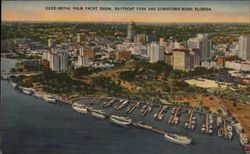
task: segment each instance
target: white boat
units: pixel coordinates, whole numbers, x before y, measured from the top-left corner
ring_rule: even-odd
[[[242,125],[240,123],[236,123],[235,125],[235,129],[238,134],[241,134],[243,130]]]
[[[33,92],[28,88],[23,88],[23,90],[22,90],[24,94],[31,95]]]
[[[126,126],[131,124],[132,123],[132,119],[131,119],[128,117],[119,116],[115,115],[112,115],[110,118],[111,122],[112,122],[119,125]]]
[[[187,145],[191,143],[192,141],[192,139],[185,136],[183,136],[175,134],[167,134],[167,132],[164,136],[166,139],[172,142],[180,144]]]
[[[96,118],[101,118],[102,119],[106,118],[105,113],[103,110],[92,110],[91,113],[92,116]]]
[[[219,137],[222,137],[224,135],[224,131],[222,127],[219,128],[217,133]]]
[[[43,94],[39,92],[34,92],[34,96],[38,98],[42,98],[43,96]]]
[[[231,125],[227,125],[227,129],[228,131],[232,131],[233,129]]]
[[[56,99],[53,97],[49,95],[44,94],[43,97],[44,100],[48,102],[56,102]]]
[[[16,88],[17,86],[17,84],[12,82],[10,83],[12,88]]]
[[[77,103],[73,103],[72,106],[73,110],[74,110],[80,113],[87,113],[87,109],[86,105]]]
[[[245,146],[246,145],[248,144],[248,139],[246,135],[246,134],[241,133],[240,136],[240,141],[241,145]]]

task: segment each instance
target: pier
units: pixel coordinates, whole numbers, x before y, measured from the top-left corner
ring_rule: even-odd
[[[133,122],[132,121],[132,125],[136,127],[147,129],[147,130],[152,131],[156,133],[161,134],[163,135],[168,134],[168,133],[158,129],[151,126],[139,123]]]
[[[100,102],[102,98],[97,98],[99,99],[93,100],[93,103],[92,100],[90,104],[98,104],[99,102],[99,100]]]
[[[223,123],[224,137],[227,138],[228,137],[227,124],[225,119],[224,118]]]
[[[127,111],[125,112],[129,114],[132,113],[138,106],[139,108],[140,103],[141,102],[136,102],[138,103],[135,103],[129,107]]]
[[[104,103],[103,106],[104,107],[108,107],[113,105],[116,100],[114,97],[113,99],[108,102]]]
[[[195,127],[195,119],[194,118],[196,117],[193,117],[194,111],[190,109],[188,111],[188,118],[186,123],[185,124],[185,128],[194,129]]]
[[[205,124],[205,128],[206,128],[205,132],[208,133],[209,133],[209,115],[210,114],[206,113]]]
[[[116,107],[115,105],[115,110],[119,110],[123,108],[127,105],[129,101],[127,100],[122,101],[120,104],[119,103]]]
[[[144,111],[142,109],[142,117],[143,117],[149,112],[152,110],[152,106],[149,104]]]
[[[168,122],[171,124],[178,124],[179,123],[179,119],[178,114],[180,112],[180,108],[176,107],[178,108],[173,108],[173,112],[172,110],[173,114],[170,118]]]
[[[161,106],[161,107],[158,113],[155,114],[154,117],[155,118],[159,120],[162,120],[163,118],[163,114],[165,110],[167,107],[168,106]]]

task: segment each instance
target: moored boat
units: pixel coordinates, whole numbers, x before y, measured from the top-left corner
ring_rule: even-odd
[[[132,123],[132,119],[131,119],[128,117],[119,116],[115,115],[112,115],[110,118],[111,122],[112,122],[119,125],[126,126],[131,124]]]
[[[93,109],[92,111],[91,109],[91,115],[96,118],[101,118],[102,119],[106,118],[105,113],[103,110],[97,110]]]
[[[192,139],[185,136],[183,136],[175,134],[167,134],[167,132],[164,136],[166,139],[172,142],[185,145],[191,144],[192,140]]]
[[[73,103],[72,106],[73,110],[74,110],[80,113],[87,113],[87,106],[83,104],[75,103]]]
[[[43,94],[37,91],[35,93],[34,91],[34,96],[38,98],[42,98],[43,96]]]
[[[248,144],[248,139],[246,135],[246,134],[241,133],[240,136],[240,141],[241,145],[245,146],[246,145]]]
[[[56,99],[52,96],[44,94],[43,97],[44,100],[48,102],[52,102],[52,103],[56,102]]]
[[[34,92],[29,88],[23,88],[22,90],[24,94],[30,95]]]

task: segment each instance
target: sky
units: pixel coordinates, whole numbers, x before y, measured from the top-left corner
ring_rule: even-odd
[[[1,14],[2,20],[9,21],[78,21],[89,22],[126,22],[130,21],[141,22],[202,22],[250,22],[250,1],[180,1],[2,1],[1,10]],[[183,8],[181,7],[201,8],[199,7],[211,8],[211,11],[139,11],[136,10],[137,7],[146,7],[147,9],[150,7],[176,7]],[[73,10],[72,11],[73,7],[110,7],[113,9],[110,11],[94,10]],[[72,10],[46,10],[45,7],[70,7]],[[135,11],[130,11],[114,10],[115,7],[135,7]]]

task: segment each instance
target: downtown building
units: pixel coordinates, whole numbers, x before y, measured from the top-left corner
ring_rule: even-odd
[[[83,46],[79,48],[80,57],[81,56],[88,57],[89,59],[93,59],[96,55],[95,51],[93,47],[83,47]]]
[[[56,40],[52,38],[49,38],[48,41],[48,47],[51,48],[55,46],[55,42]]]
[[[197,37],[195,38],[191,38],[187,41],[188,47],[189,48],[195,48],[199,49],[200,53],[200,59],[201,61],[210,60],[210,56],[212,41],[208,38],[208,34],[197,34]]]
[[[47,60],[49,63],[49,67],[50,67],[52,71],[59,72],[66,72],[68,69],[68,53],[64,51],[62,51],[56,50],[58,51],[47,51],[43,53],[43,61],[44,59]]]
[[[148,46],[148,55],[150,59],[149,61],[152,63],[160,61],[164,61],[164,54],[165,48],[162,46],[161,46],[157,43],[154,42],[152,43]]]
[[[199,50],[195,48],[193,49],[173,49],[173,68],[176,70],[180,70],[187,71],[196,67],[200,66],[200,57]]]
[[[127,42],[130,43],[134,42],[136,37],[136,26],[135,22],[131,21],[128,25],[127,32]]]
[[[173,52],[173,69],[178,70],[183,70],[183,71],[191,69],[190,68],[190,51],[187,49],[174,49]]]
[[[243,60],[250,60],[250,36],[242,35],[239,37],[239,40],[238,44],[239,52],[238,57],[242,59]]]
[[[120,51],[117,51],[116,54],[116,60],[127,60],[131,59],[131,51],[129,50],[124,50]]]

